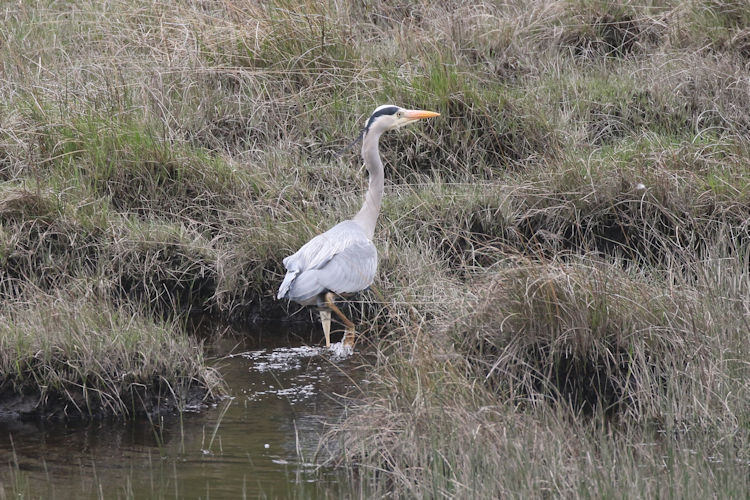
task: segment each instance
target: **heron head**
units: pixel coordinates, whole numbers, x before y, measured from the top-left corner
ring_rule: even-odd
[[[439,113],[429,111],[417,110],[409,110],[393,105],[383,105],[376,108],[368,120],[364,130],[365,135],[373,130],[381,133],[389,130],[396,129],[421,119],[439,116]]]

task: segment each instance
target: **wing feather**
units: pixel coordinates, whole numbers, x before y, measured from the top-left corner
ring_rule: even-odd
[[[377,253],[373,244],[369,240],[365,243],[359,243],[351,245],[331,258],[318,273],[320,284],[327,289],[339,293],[351,293],[363,290],[373,283],[377,268]]]
[[[365,289],[372,283],[377,269],[377,252],[373,244],[356,222],[349,220],[341,223],[312,239],[304,245],[294,254],[284,259],[283,263],[288,271],[278,293],[279,298],[287,297],[298,302],[306,302],[328,289],[337,293],[350,293]]]

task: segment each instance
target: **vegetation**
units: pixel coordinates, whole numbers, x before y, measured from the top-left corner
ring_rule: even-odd
[[[287,316],[285,306],[272,298],[282,274],[281,259],[310,237],[357,210],[366,181],[355,151],[335,157],[376,105],[388,102],[439,111],[442,118],[383,138],[388,193],[375,239],[381,255],[380,276],[357,310],[374,356],[370,394],[332,434],[332,462],[352,468],[351,493],[402,497],[595,496],[747,496],[750,453],[750,86],[750,8],[744,0],[429,2],[424,1],[157,3],[134,0],[90,0],[84,5],[49,1],[2,11],[0,75],[0,291],[8,327],[2,330],[2,391],[9,391],[10,367],[33,356],[80,367],[51,387],[79,386],[103,373],[131,372],[128,364],[92,368],[99,351],[80,356],[72,346],[96,332],[109,332],[101,352],[148,352],[138,369],[212,388],[198,350],[162,320],[202,310],[232,320]],[[128,388],[97,381],[96,392],[113,386],[113,397],[69,398],[82,408],[125,408]],[[155,344],[127,343],[131,313]],[[25,375],[25,387],[56,372],[46,360]],[[58,308],[66,320],[51,325],[28,311]],[[158,360],[182,351],[180,370]]]
[[[175,326],[155,323],[127,306],[116,307],[100,302],[62,295],[53,299],[46,297],[34,300],[25,307],[16,305],[3,314],[0,338],[0,365],[3,375],[2,400],[2,416],[20,418],[39,415],[62,418],[83,416],[122,415],[169,411],[188,403],[200,403],[206,395],[215,396],[221,393],[220,377],[214,371],[204,366],[200,346],[176,332]]]

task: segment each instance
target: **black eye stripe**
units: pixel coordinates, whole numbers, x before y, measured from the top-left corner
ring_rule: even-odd
[[[376,118],[382,115],[392,115],[399,111],[399,108],[396,106],[388,106],[377,111],[372,114],[367,123],[365,129],[368,130],[373,122]]]

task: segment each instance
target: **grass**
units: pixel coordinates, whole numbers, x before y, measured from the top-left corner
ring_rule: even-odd
[[[136,415],[146,412],[168,411],[215,397],[222,391],[219,375],[205,366],[199,344],[178,333],[176,325],[156,322],[127,306],[115,306],[104,301],[61,294],[56,298],[42,297],[29,300],[24,306],[15,305],[4,310],[0,336],[3,407],[4,416],[59,418]]]
[[[440,119],[383,137],[387,195],[376,235],[381,264],[377,281],[355,310],[374,353],[372,391],[330,437],[342,444],[329,460],[351,468],[351,495],[390,494],[397,497],[598,496],[746,496],[748,489],[748,373],[750,202],[750,81],[747,76],[749,9],[741,0],[672,1],[394,2],[153,3],[137,0],[92,0],[84,5],[52,2],[3,10],[0,65],[0,212],[0,290],[9,324],[18,324],[8,363],[28,358],[25,346],[43,318],[28,313],[36,304],[82,313],[80,332],[104,331],[117,340],[128,315],[154,338],[152,347],[121,345],[124,350],[159,353],[148,366],[171,381],[201,380],[204,361],[178,325],[187,314],[207,312],[231,321],[287,316],[286,307],[272,298],[283,273],[281,260],[310,237],[357,211],[366,181],[355,150],[335,159],[374,107],[385,102],[439,111]],[[179,374],[157,358],[188,347],[195,364]],[[95,404],[120,411],[128,389],[106,383],[97,388],[112,395]],[[38,348],[42,359],[52,359],[72,338],[61,333]],[[89,374],[98,356],[89,356],[77,371]]]

